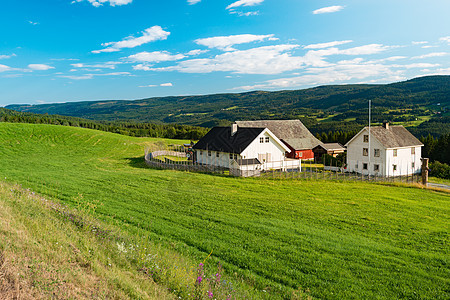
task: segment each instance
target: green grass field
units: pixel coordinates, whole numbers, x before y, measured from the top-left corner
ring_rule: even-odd
[[[0,175],[3,180],[17,183],[75,207],[82,194],[83,201],[101,204],[96,207],[95,216],[103,221],[115,224],[131,235],[146,230],[152,241],[171,249],[190,259],[200,262],[212,251],[211,266],[220,261],[229,277],[244,278],[249,289],[258,290],[269,299],[286,298],[296,289],[308,290],[312,297],[331,299],[446,299],[450,298],[449,239],[450,194],[415,188],[399,187],[357,182],[347,182],[292,180],[248,179],[146,168],[143,159],[145,145],[155,143],[156,139],[141,139],[84,129],[58,126],[0,123]],[[181,143],[184,141],[171,141],[167,143]]]

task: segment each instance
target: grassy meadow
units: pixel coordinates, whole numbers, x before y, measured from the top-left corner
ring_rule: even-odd
[[[255,178],[248,179],[147,168],[143,162],[144,148],[151,143],[184,143],[180,141],[135,138],[85,129],[60,126],[0,123],[0,180],[17,184],[74,208],[87,207],[90,213],[101,222],[113,226],[125,234],[138,239],[144,235],[154,245],[158,245],[158,255],[162,257],[168,253],[175,253],[194,264],[205,262],[205,272],[215,272],[218,261],[222,264],[227,278],[250,298],[294,298],[295,291],[303,291],[314,298],[331,299],[391,299],[400,298],[423,299],[446,299],[450,298],[449,236],[450,194],[422,189],[355,182],[292,180],[278,180]]]

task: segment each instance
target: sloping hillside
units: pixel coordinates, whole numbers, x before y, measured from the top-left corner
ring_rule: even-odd
[[[24,187],[67,204],[71,208],[83,207],[99,220],[115,226],[129,235],[146,240],[144,256],[153,258],[145,261],[144,269],[153,280],[166,284],[178,296],[192,295],[197,270],[187,264],[179,265],[180,258],[197,263],[204,262],[205,273],[216,274],[218,261],[223,265],[225,281],[234,283],[227,291],[236,297],[277,299],[293,297],[293,293],[309,290],[311,296],[324,299],[348,299],[447,298],[449,282],[447,259],[449,200],[449,194],[415,188],[390,186],[356,182],[347,182],[292,180],[249,179],[145,168],[143,161],[145,143],[159,142],[155,139],[142,139],[85,129],[60,126],[0,123],[0,176],[6,180],[19,183]]]
[[[243,119],[281,119],[314,117],[318,118],[345,113],[345,119],[357,119],[362,116],[366,120],[366,109],[368,100],[372,100],[374,108],[374,118],[387,118],[383,114],[392,109],[423,109],[414,112],[413,115],[419,115],[431,107],[434,111],[441,110],[447,111],[450,101],[450,76],[431,76],[412,79],[404,82],[381,85],[345,85],[323,86],[301,90],[270,92],[258,91],[235,94],[220,94],[196,96],[163,97],[129,101],[91,101],[36,105],[10,105],[6,108],[21,111],[65,115],[98,120],[133,120],[143,122],[158,122],[210,126],[221,124]]]

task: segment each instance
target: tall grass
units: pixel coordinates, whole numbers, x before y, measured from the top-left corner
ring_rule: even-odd
[[[195,286],[199,265],[212,251],[203,268],[212,283],[220,262],[224,273],[244,296],[272,299],[294,297],[294,292],[308,291],[313,297],[330,299],[363,298],[427,298],[432,299],[447,298],[449,292],[448,241],[450,207],[449,194],[421,189],[356,182],[336,182],[313,180],[275,180],[252,178],[235,178],[146,168],[143,159],[145,144],[157,142],[153,139],[140,139],[76,128],[15,124],[0,124],[0,175],[8,181],[17,182],[51,198],[59,199],[71,208],[83,207],[83,203],[96,204],[89,208],[91,214],[104,223],[113,225],[135,241],[119,246],[128,251],[143,240],[151,243],[161,259],[167,257],[166,261],[186,260],[186,266],[180,263],[168,264],[166,272],[155,273],[151,260],[141,269],[157,282],[159,277],[174,278],[163,282],[177,296],[177,278],[184,277]],[[177,267],[186,270],[188,275],[174,275],[173,270]],[[137,260],[129,256],[127,261]],[[185,292],[192,294],[187,286]]]

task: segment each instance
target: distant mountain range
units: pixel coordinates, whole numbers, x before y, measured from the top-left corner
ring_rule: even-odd
[[[173,123],[206,126],[225,125],[236,120],[263,119],[290,119],[299,118],[308,126],[318,126],[327,123],[331,125],[335,122],[361,125],[367,122],[367,112],[368,100],[372,100],[374,122],[388,121],[411,122],[418,120],[423,121],[449,115],[450,101],[450,76],[427,76],[396,83],[373,85],[363,84],[322,86],[300,90],[289,90],[272,92],[260,91],[242,93],[190,96],[157,97],[132,101],[120,100],[89,101],[34,105],[8,105],[6,108],[18,111],[45,114],[54,114],[78,117],[95,120],[116,121],[134,120],[138,122]]]

